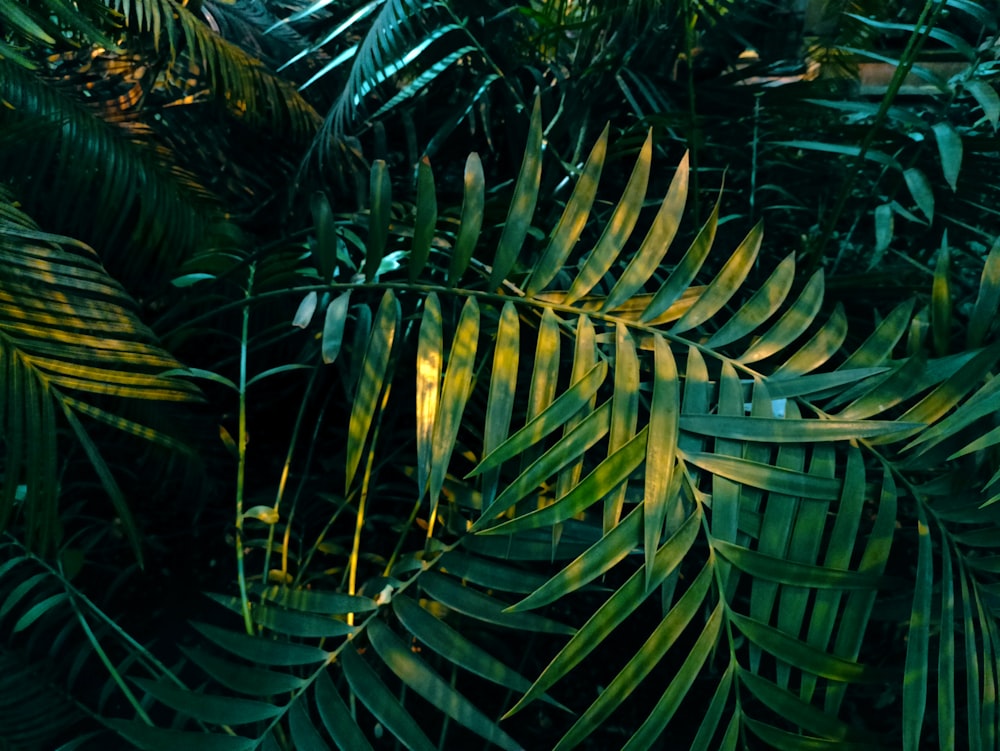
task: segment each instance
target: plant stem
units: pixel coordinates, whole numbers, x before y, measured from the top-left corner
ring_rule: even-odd
[[[255,631],[251,615],[247,589],[242,537],[245,482],[247,436],[246,421],[247,357],[249,330],[249,316],[250,308],[248,303],[243,308],[240,348],[239,397],[238,458],[236,498],[235,541],[239,589],[244,623],[247,633],[252,635]],[[247,284],[245,295],[246,301],[251,297],[256,264],[249,265]]]
[[[854,163],[838,196],[833,209],[829,215],[819,241],[811,247],[807,248],[805,256],[805,268],[811,272],[821,265],[825,252],[853,190],[855,184],[863,169],[867,154],[876,139],[898,93],[914,64],[919,53],[934,27],[933,25],[945,4],[944,0],[928,0],[925,5],[904,50],[875,117],[861,143]]]

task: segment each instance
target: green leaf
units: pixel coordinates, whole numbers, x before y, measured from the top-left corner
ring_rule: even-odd
[[[816,648],[782,631],[759,621],[730,611],[729,617],[733,624],[755,644],[779,659],[796,668],[833,681],[873,683],[881,682],[885,677],[881,671],[835,655]]]
[[[894,212],[891,204],[881,204],[875,208],[873,214],[875,234],[875,247],[868,268],[872,269],[877,265],[891,244],[894,234]]]
[[[847,370],[880,365],[891,358],[893,349],[906,331],[911,319],[914,301],[908,300],[896,306],[884,320],[879,323],[875,330],[858,349],[849,356],[838,370]]]
[[[307,328],[312,320],[318,305],[319,298],[317,291],[310,291],[305,296],[300,303],[293,318],[292,326],[302,329]]]
[[[640,368],[635,343],[625,324],[619,321],[616,325],[614,382],[611,400],[611,419],[608,452],[612,453],[618,450],[635,436],[637,426],[640,385]],[[603,527],[605,534],[619,522],[627,491],[627,483],[622,483],[605,501]]]
[[[478,155],[474,152],[469,155],[466,163],[464,182],[464,196],[458,233],[451,254],[448,275],[448,284],[455,287],[468,267],[479,237],[484,214],[485,198],[485,182],[482,164]]]
[[[706,622],[704,628],[682,664],[647,719],[630,738],[622,751],[636,751],[643,748],[649,748],[661,734],[698,677],[705,663],[716,648],[723,620],[723,604],[719,602]]]
[[[174,751],[181,748],[193,751],[251,751],[257,747],[257,740],[238,736],[174,730],[152,727],[141,722],[117,719],[103,719],[104,724],[143,751]]]
[[[697,538],[703,521],[701,506],[697,506],[695,511],[659,549],[653,564],[654,572],[651,577],[647,577],[644,564],[615,592],[605,602],[575,634],[545,669],[529,690],[504,717],[509,717],[540,696],[582,661],[643,603],[656,589],[683,561]]]
[[[372,747],[356,723],[334,685],[328,671],[323,671],[317,677],[315,683],[315,696],[318,712],[325,728],[341,751],[372,751]]]
[[[682,333],[700,325],[714,316],[741,288],[758,256],[763,237],[763,225],[759,221],[752,229],[729,258],[705,291],[669,331],[673,334]]]
[[[978,295],[968,324],[967,346],[973,348],[981,346],[994,322],[1000,303],[1000,238],[994,242],[986,259],[980,280]]]
[[[321,344],[321,355],[323,363],[329,365],[336,361],[341,349],[345,327],[347,322],[351,292],[347,290],[333,299],[327,307],[322,333]]]
[[[918,208],[924,215],[929,223],[933,222],[934,210],[934,195],[930,182],[924,173],[916,168],[905,169],[903,174],[906,185]]]
[[[462,586],[447,576],[430,571],[424,573],[420,579],[421,586],[429,596],[451,609],[476,619],[507,628],[558,634],[573,634],[576,630],[560,623],[534,614],[505,612],[508,604],[469,587]]]
[[[370,622],[367,633],[374,650],[386,665],[408,686],[418,695],[445,714],[491,743],[509,751],[519,751],[520,746],[477,708],[426,665],[426,663],[409,650],[406,644],[379,618]]]
[[[939,744],[941,748],[955,748],[957,719],[956,714],[955,675],[955,604],[952,553],[947,534],[942,528],[941,533],[941,558],[942,562],[941,577],[941,595],[940,628],[937,671],[937,696]]]
[[[932,288],[931,305],[931,327],[935,353],[939,356],[948,354],[951,335],[952,311],[952,304],[949,275],[950,267],[950,255],[947,243],[947,233],[945,233],[936,263]]]
[[[55,607],[70,600],[70,595],[66,592],[59,592],[43,599],[35,603],[20,616],[14,625],[11,632],[16,634],[29,628],[39,619]]]
[[[450,550],[437,561],[439,570],[452,576],[477,585],[486,589],[528,594],[532,592],[546,581],[547,577],[539,572],[534,572],[523,567],[510,566],[492,558],[470,555],[457,550]]]
[[[839,496],[840,484],[838,480],[785,469],[747,460],[732,456],[718,455],[696,452],[681,452],[683,459],[707,471],[727,479],[753,487],[792,496],[820,500],[834,500]]]
[[[596,194],[607,150],[610,125],[607,125],[591,151],[585,166],[545,250],[536,264],[525,287],[525,292],[529,297],[537,295],[550,283],[563,268],[566,261],[585,228]]]
[[[766,555],[748,548],[721,540],[712,540],[712,547],[724,558],[749,575],[788,585],[814,588],[839,590],[854,589],[885,589],[899,584],[898,580],[888,577],[874,577],[868,573],[799,563],[792,560]]]
[[[990,82],[981,79],[971,78],[962,82],[962,87],[975,98],[988,122],[996,129],[1000,120],[1000,97]]]
[[[795,254],[790,254],[781,261],[764,284],[739,309],[723,326],[710,337],[706,345],[715,348],[719,348],[738,340],[751,333],[774,314],[787,297],[794,280],[795,270]]]
[[[730,696],[735,671],[732,661],[723,674],[712,698],[705,711],[697,733],[690,746],[690,751],[709,751],[715,747],[710,746],[715,734]],[[734,717],[739,713],[734,713]]]
[[[297,676],[233,662],[218,657],[198,648],[190,648],[179,645],[180,649],[187,657],[221,685],[231,690],[255,696],[270,696],[294,691],[306,685],[306,680]]]
[[[192,626],[205,637],[226,651],[257,664],[280,666],[308,665],[323,662],[329,659],[330,654],[324,650],[313,646],[277,640],[262,636],[251,636],[244,633],[234,632],[212,625],[192,621]]]
[[[750,694],[783,719],[804,730],[832,740],[843,741],[863,740],[853,728],[837,718],[835,714],[829,713],[802,700],[788,691],[763,678],[739,667],[737,674],[740,681]]]
[[[475,359],[478,343],[480,316],[478,304],[474,297],[469,297],[463,306],[459,323],[452,342],[452,346],[441,392],[441,399],[435,419],[429,480],[431,515],[433,519],[452,453],[454,449],[465,408],[473,387]]]
[[[808,140],[791,140],[787,141],[776,141],[771,145],[782,146],[795,149],[809,150],[854,157],[856,158],[862,156],[861,146],[836,144]],[[880,151],[868,148],[864,153],[864,158],[875,163],[902,171],[902,166],[892,157]]]
[[[276,586],[264,587],[260,592],[263,599],[296,611],[326,615],[345,615],[349,613],[357,613],[372,612],[378,608],[376,602],[368,597],[316,589],[292,589]]]
[[[746,363],[757,362],[782,350],[804,333],[811,324],[821,308],[823,299],[824,281],[822,271],[817,271],[806,284],[797,300],[764,335],[758,339],[737,359],[741,362]]]
[[[679,263],[671,272],[667,280],[657,291],[640,317],[640,323],[647,323],[655,319],[674,304],[690,286],[705,260],[714,242],[718,225],[721,193],[711,213]]]
[[[501,313],[494,348],[494,354],[483,435],[483,455],[488,456],[508,438],[511,420],[515,403],[520,347],[520,322],[514,303],[506,302]],[[489,508],[495,498],[501,469],[497,465],[483,472],[482,486],[483,508]]]
[[[660,265],[674,239],[682,217],[687,196],[689,179],[689,154],[686,152],[676,170],[657,214],[639,249],[631,258],[628,265],[615,284],[602,305],[602,310],[613,311],[634,296],[647,282]]]
[[[346,623],[331,617],[273,607],[268,607],[257,605],[252,612],[254,620],[257,624],[279,633],[290,636],[315,637],[335,637],[346,636],[354,632],[354,628]]]
[[[555,601],[587,584],[608,571],[627,556],[635,552],[639,542],[643,519],[644,509],[637,505],[621,522],[603,535],[601,539],[528,596],[510,608],[511,612],[522,611],[537,608]]]
[[[514,532],[546,526],[566,521],[602,499],[642,464],[646,449],[648,428],[644,428],[639,434],[621,449],[605,459],[572,490],[552,504],[491,527],[479,529],[477,534],[510,534]]]
[[[909,621],[906,655],[903,680],[903,714],[902,719],[904,751],[916,751],[920,746],[927,700],[929,671],[929,640],[934,577],[930,531],[922,505],[917,503],[917,565],[915,576],[913,603]]]
[[[319,732],[313,724],[303,702],[295,702],[288,710],[288,720],[292,742],[297,751],[330,751],[329,747],[325,742]]]
[[[498,466],[503,462],[521,454],[528,448],[536,444],[548,435],[562,426],[585,406],[600,387],[607,375],[607,362],[602,360],[583,377],[553,401],[540,413],[483,459],[467,476],[471,477]]]
[[[365,276],[367,283],[375,280],[381,260],[385,254],[392,207],[391,184],[386,163],[383,159],[376,159],[372,165],[370,179],[370,204],[369,231],[366,245]]]
[[[918,427],[918,423],[900,423],[892,421],[876,421],[829,419],[798,419],[745,416],[699,415],[681,415],[679,422],[681,430],[703,435],[769,443],[802,443],[851,440],[887,434]]]
[[[566,304],[571,304],[587,294],[613,265],[623,249],[637,222],[647,188],[652,156],[652,130],[650,129],[621,198],[595,246],[584,262],[582,267],[572,282],[566,298]]]
[[[201,721],[224,725],[235,725],[253,723],[273,718],[281,714],[284,708],[267,702],[224,696],[210,695],[203,692],[192,692],[165,681],[157,681],[135,677],[134,682],[158,701],[176,710]]]
[[[343,667],[345,676],[352,691],[386,729],[412,751],[435,751],[436,748],[425,735],[415,720],[404,708],[369,665],[355,650],[349,646],[340,655],[340,661]]]
[[[480,529],[535,490],[548,478],[570,464],[608,434],[611,405],[607,402],[594,411],[530,465],[516,478],[507,484],[504,489],[486,509],[472,527],[473,532]]]
[[[961,137],[958,133],[949,123],[943,121],[934,124],[932,128],[935,135],[942,167],[942,171],[946,181],[954,193],[957,189],[957,182],[961,168],[963,153],[963,146]]]
[[[416,212],[414,220],[414,233],[410,258],[409,279],[412,284],[417,281],[428,259],[436,228],[438,211],[436,191],[433,174],[429,161],[425,155],[417,165],[417,185]]]
[[[487,285],[490,290],[498,288],[514,266],[530,227],[538,195],[541,177],[543,134],[542,130],[540,97],[536,96],[531,116],[528,137],[518,178],[505,224],[499,241],[492,271]]]
[[[685,592],[656,627],[652,633],[594,701],[560,740],[554,751],[563,751],[574,747],[591,734],[638,688],[640,684],[665,656],[700,609],[711,587],[713,570],[712,564],[706,564]],[[708,622],[716,635],[721,624],[721,604]],[[701,666],[700,662],[695,666],[683,665],[682,672],[686,666],[691,682]],[[708,650],[699,650],[699,657],[703,660]],[[684,680],[687,684],[678,700],[683,697],[690,682]],[[634,735],[630,743],[637,740]]]
[[[374,323],[363,362],[364,374],[359,380],[357,393],[353,402],[347,443],[345,493],[349,491],[359,464],[381,393],[400,316],[399,303],[388,289],[383,296]]]
[[[672,480],[675,466],[678,437],[678,420],[680,409],[680,385],[675,361],[667,340],[658,334],[654,334],[654,377],[645,460],[646,467],[653,469],[645,474],[644,501],[644,543],[647,574],[651,574],[655,552],[658,548],[668,504],[675,499],[671,498]]]
[[[745,716],[744,721],[751,732],[776,751],[884,751],[885,747],[879,744],[826,739],[788,732]]]
[[[438,619],[411,599],[403,595],[393,598],[392,607],[400,622],[412,635],[436,653],[453,663],[496,684],[504,686],[520,693],[526,692],[530,687],[530,681],[469,640],[442,620]]]
[[[311,197],[310,206],[317,237],[314,247],[314,255],[320,275],[321,280],[328,284],[332,282],[337,260],[337,249],[338,239],[332,211],[327,194],[322,191],[315,191]]]
[[[837,303],[828,320],[801,349],[786,360],[772,375],[772,379],[776,380],[805,374],[817,369],[839,351],[847,336],[847,321],[842,303]]]
[[[416,428],[418,493],[421,498],[427,489],[433,461],[434,443],[434,428],[437,418],[443,361],[443,325],[440,304],[436,293],[432,292],[424,299],[424,309],[419,330],[416,369]]]

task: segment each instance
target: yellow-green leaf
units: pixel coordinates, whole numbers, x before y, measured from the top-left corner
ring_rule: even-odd
[[[493,267],[488,284],[488,289],[495,289],[501,284],[513,267],[531,225],[541,180],[542,148],[543,139],[540,97],[536,96],[531,116],[528,137],[519,174],[507,218],[499,242]]]

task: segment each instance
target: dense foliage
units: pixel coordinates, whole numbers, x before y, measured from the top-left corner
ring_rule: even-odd
[[[998,11],[989,1],[929,0],[925,3],[615,2],[472,3],[438,0],[297,3],[152,0],[15,0],[0,12],[0,548],[0,748],[286,749],[455,748],[996,749],[1000,724],[997,368],[1000,242],[995,241]]]

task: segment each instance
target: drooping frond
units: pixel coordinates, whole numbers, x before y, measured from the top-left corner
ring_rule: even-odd
[[[172,63],[183,57],[182,65],[193,65],[203,72],[205,87],[211,96],[219,98],[233,114],[255,124],[265,124],[275,131],[288,132],[297,138],[311,138],[320,123],[320,118],[290,83],[270,71],[255,57],[213,31],[184,5],[173,0],[106,0],[110,6],[124,15],[126,27],[132,33],[150,35],[156,48],[167,53]]]
[[[0,138],[0,175],[15,187],[31,213],[45,218],[46,225],[102,245],[105,263],[140,286],[144,278],[170,269],[206,239],[212,223],[222,218],[212,195],[145,134],[143,126],[138,122],[110,123],[95,107],[83,104],[75,91],[1,60],[0,71],[5,81],[4,98],[7,104],[0,113],[5,132]],[[51,199],[54,186],[59,186],[62,198],[56,202]]]
[[[47,548],[57,527],[59,425],[68,424],[97,472],[135,543],[136,539],[127,505],[95,443],[89,438],[85,424],[88,417],[142,438],[177,447],[168,436],[120,415],[115,408],[123,400],[182,402],[199,399],[197,389],[160,374],[179,364],[158,346],[152,333],[138,318],[134,301],[106,272],[92,249],[77,241],[41,231],[5,191],[0,208],[0,437],[3,477],[0,516],[5,522],[17,513],[24,517],[30,539]]]

